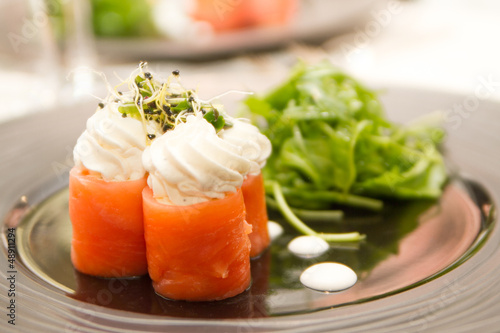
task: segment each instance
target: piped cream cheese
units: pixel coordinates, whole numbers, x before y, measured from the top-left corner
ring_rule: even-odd
[[[267,160],[271,153],[271,144],[268,138],[260,132],[258,128],[243,119],[235,119],[233,118],[229,121],[234,125],[231,127],[223,130],[219,132],[219,136],[226,141],[242,148],[242,156],[250,161],[251,165],[250,174],[259,174],[261,170],[265,165]]]
[[[73,151],[74,161],[76,167],[88,169],[91,173],[100,175],[104,180],[111,181],[122,181],[139,179],[145,175],[145,170],[142,164],[142,153],[146,146],[146,138],[143,126],[139,120],[128,117],[124,118],[118,110],[118,104],[114,103],[108,103],[102,109],[98,109],[87,121],[85,130],[78,139]]]
[[[244,178],[251,168],[250,161],[242,156],[242,147],[220,138],[217,134],[213,125],[208,122],[200,115],[188,115],[185,123],[179,123],[174,130],[168,131],[160,137],[154,140],[150,146],[143,152],[143,165],[149,173],[148,184],[152,189],[155,198],[163,203],[178,205],[188,205],[224,197],[227,192],[234,192],[242,185]]]

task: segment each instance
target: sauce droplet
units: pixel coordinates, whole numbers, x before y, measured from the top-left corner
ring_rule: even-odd
[[[279,237],[283,232],[283,228],[279,223],[272,221],[268,221],[268,230],[269,236],[271,240],[272,241]]]
[[[329,248],[329,244],[324,240],[316,236],[299,236],[290,241],[288,245],[288,250],[294,254],[300,257],[307,258],[312,258],[317,257],[326,252]]]
[[[357,281],[357,274],[349,267],[340,263],[330,262],[316,264],[309,267],[300,275],[300,282],[306,287],[317,291],[326,292],[338,292],[352,287]]]

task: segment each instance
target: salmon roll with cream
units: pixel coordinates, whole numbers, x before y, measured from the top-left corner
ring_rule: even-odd
[[[261,134],[258,128],[243,119],[230,119],[232,126],[219,132],[219,136],[226,141],[242,148],[242,156],[250,161],[251,167],[250,171],[242,185],[242,191],[246,208],[246,220],[252,227],[252,233],[249,235],[251,243],[251,257],[257,257],[270,245],[270,239],[267,226],[268,220],[265,197],[265,193],[263,177],[260,170],[265,166],[267,159],[271,152],[271,144],[269,140],[265,135]]]
[[[251,231],[251,227],[245,220],[245,206],[241,189],[245,176],[250,170],[250,162],[241,155],[242,148],[226,141],[217,136],[215,126],[206,120],[201,114],[187,116],[186,120],[154,141],[145,151],[143,157],[144,166],[149,173],[148,186],[143,193],[144,221],[149,273],[155,290],[159,294],[169,299],[193,301],[206,301],[219,300],[234,296],[246,290],[250,284],[250,242],[248,235]]]
[[[74,149],[75,166],[71,170],[69,178],[69,213],[72,225],[71,258],[74,267],[79,271],[86,274],[103,277],[120,277],[137,276],[147,274],[146,250],[144,236],[142,202],[142,191],[146,185],[146,173],[142,163],[142,153],[146,146],[146,138],[141,121],[128,117],[123,117],[116,104],[109,103],[105,105],[101,104],[95,114],[88,119],[86,129],[79,138]]]

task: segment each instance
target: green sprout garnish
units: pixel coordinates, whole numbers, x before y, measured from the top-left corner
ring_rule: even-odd
[[[220,115],[217,109],[213,109],[205,114],[204,117],[207,121],[213,125],[217,132],[222,129],[225,125],[225,121],[224,117]]]
[[[192,115],[202,114],[206,120],[212,124],[218,133],[222,128],[232,126],[225,121],[224,115],[209,102],[199,99],[195,90],[185,89],[181,84],[178,70],[174,70],[166,80],[158,79],[146,70],[147,62],[141,62],[136,70],[131,74],[129,78],[110,90],[110,96],[106,103],[117,103],[119,112],[121,112],[123,117],[130,117],[138,120],[143,123],[144,130],[149,140],[153,140],[157,136],[146,129],[152,127],[155,133],[162,134],[169,130],[174,129],[176,125],[186,121],[187,116]],[[123,86],[127,86],[128,90],[120,91]]]

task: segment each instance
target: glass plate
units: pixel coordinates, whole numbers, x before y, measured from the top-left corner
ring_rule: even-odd
[[[66,187],[38,205],[22,220],[17,229],[17,248],[23,264],[43,281],[56,287],[72,298],[93,304],[133,312],[176,317],[207,318],[248,318],[294,314],[367,301],[393,294],[416,286],[457,266],[473,252],[488,230],[489,223],[482,217],[480,208],[485,202],[475,203],[476,194],[466,191],[466,183],[460,183],[462,190],[456,185],[448,186],[439,202],[427,201],[398,202],[388,206],[382,214],[349,217],[333,229],[346,229],[345,224],[367,235],[367,240],[361,243],[332,244],[331,249],[319,257],[307,259],[297,257],[287,250],[287,243],[298,234],[288,228],[260,257],[251,261],[252,277],[251,288],[239,296],[223,301],[205,303],[199,302],[183,302],[167,300],[155,294],[148,277],[129,279],[106,279],[89,276],[78,272],[73,268],[70,257],[71,225],[68,213],[68,191]],[[354,269],[359,277],[357,284],[349,290],[337,293],[321,293],[304,288],[299,281],[299,276],[304,269],[315,263],[329,261],[340,262]],[[331,224],[323,229],[333,230]],[[483,198],[487,198],[484,192],[479,192]]]

